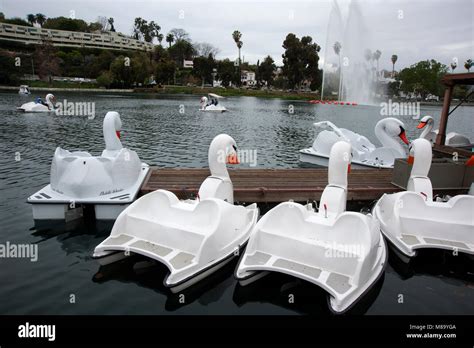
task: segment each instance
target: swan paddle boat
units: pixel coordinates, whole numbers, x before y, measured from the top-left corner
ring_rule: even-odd
[[[121,211],[134,201],[142,183],[149,170],[149,166],[141,162],[136,152],[122,147],[120,139],[120,132],[122,125],[119,113],[115,112],[108,112],[104,118],[103,125],[103,134],[105,142],[105,149],[100,156],[93,156],[87,152],[79,151],[70,152],[59,147],[55,151],[51,166],[50,179],[50,184],[32,195],[26,200],[33,206],[33,215],[35,220],[59,220],[66,219],[71,211],[84,205],[94,205],[96,219],[105,220],[115,219]]]
[[[225,164],[238,164],[236,145],[234,139],[224,133],[214,138],[209,148],[208,157],[211,175],[204,180],[199,189],[197,199],[180,201],[173,193],[165,190],[158,190],[141,197],[122,212],[115,222],[110,236],[96,247],[93,256],[98,259],[100,264],[104,265],[129,256],[130,252],[143,255],[163,264],[170,270],[163,283],[175,293],[187,288],[220,268],[239,255],[239,251],[247,241],[258,216],[258,209],[255,203],[245,207],[234,205],[233,186]]]
[[[428,140],[432,143],[434,143],[438,134],[438,129],[433,130],[434,126],[434,119],[428,115],[423,117],[417,127],[419,129],[423,129],[422,134],[421,132],[420,137]],[[459,133],[453,132],[449,132],[446,136],[445,145],[456,147],[471,146],[471,142],[469,138]]]
[[[384,194],[374,207],[373,214],[380,222],[381,230],[384,235],[399,252],[402,260],[406,262],[409,258],[416,255],[416,250],[422,248],[434,248],[450,250],[474,254],[474,195],[457,195],[445,202],[441,201],[433,201],[432,185],[428,175],[431,166],[432,156],[431,143],[425,139],[416,139],[411,146],[408,162],[412,164],[412,168],[407,187],[407,191],[391,194]]]
[[[299,278],[319,286],[329,293],[328,300],[331,310],[336,313],[341,313],[346,311],[371,288],[382,274],[386,263],[387,253],[385,243],[379,229],[379,223],[372,216],[354,212],[346,212],[347,186],[347,177],[351,161],[351,145],[346,142],[340,141],[335,143],[331,149],[328,172],[328,184],[323,191],[318,212],[314,211],[310,204],[304,206],[290,201],[278,205],[262,217],[253,230],[247,247],[239,262],[235,275],[243,287],[271,272],[280,272]]]
[[[30,95],[31,93],[28,86],[26,85],[21,85],[19,88],[18,94],[21,95]]]
[[[337,127],[331,121],[326,121],[314,123],[314,126],[319,129],[323,129],[318,135],[313,143],[312,147],[300,150],[300,161],[320,165],[327,166],[331,149],[334,144],[339,141],[345,141],[351,144],[353,156],[352,163],[355,168],[366,168],[370,167],[383,168],[393,168],[394,162],[396,158],[407,158],[406,149],[399,143],[399,138],[408,146],[409,142],[406,136],[403,122],[394,118],[386,118],[379,121],[375,127],[375,134],[383,147],[377,147],[369,141],[366,137],[346,129]]]
[[[52,94],[47,94],[44,102],[41,98],[37,98],[35,101],[22,104],[21,106],[17,108],[18,111],[27,112],[27,113],[48,112],[54,112],[55,110],[56,99],[54,95]]]
[[[217,112],[224,112],[228,110],[223,106],[219,104],[219,99],[223,99],[224,97],[218,95],[213,93],[209,93],[208,97],[204,96],[201,98],[200,103],[201,107],[200,110],[202,111]]]

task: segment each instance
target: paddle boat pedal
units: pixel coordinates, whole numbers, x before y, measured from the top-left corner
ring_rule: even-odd
[[[293,202],[281,203],[262,217],[253,230],[247,247],[239,262],[235,275],[243,287],[270,272],[281,272],[307,281],[319,286],[329,293],[328,300],[331,310],[336,313],[345,312],[365,294],[383,273],[387,256],[386,246],[379,230],[379,224],[372,216],[354,212],[346,212],[347,188],[347,174],[350,167],[351,156],[351,147],[349,143],[341,141],[334,144],[330,154],[328,174],[329,182],[322,195],[319,209],[316,213],[311,205],[304,206]]]
[[[428,175],[431,166],[432,156],[431,142],[423,138],[418,138],[411,144],[409,162],[413,166],[410,175],[406,191],[393,194],[384,194],[373,208],[373,214],[380,222],[381,230],[383,234],[398,251],[403,256],[402,260],[409,261],[409,257],[416,256],[416,249],[427,248],[434,248],[474,254],[474,195],[457,195],[446,201],[433,201],[432,185]]]
[[[32,204],[34,220],[66,220],[81,216],[81,207],[85,205],[94,205],[96,220],[114,220],[128,205],[134,201],[149,170],[149,166],[141,162],[136,152],[123,148],[120,139],[121,120],[118,112],[108,112],[104,118],[103,131],[106,148],[100,156],[93,156],[86,152],[79,151],[71,152],[57,147],[51,164],[50,184],[28,197],[27,202]]]
[[[246,243],[258,217],[258,209],[255,203],[245,207],[234,205],[233,188],[225,163],[238,163],[235,142],[229,135],[221,134],[214,138],[209,149],[209,164],[211,175],[202,182],[197,199],[180,201],[173,193],[165,190],[158,190],[141,197],[122,212],[115,222],[110,236],[96,247],[93,255],[103,265],[126,257],[135,252],[163,263],[169,270],[169,274],[164,280],[164,286],[171,288],[171,292],[179,292],[214,272],[239,255],[239,251]]]

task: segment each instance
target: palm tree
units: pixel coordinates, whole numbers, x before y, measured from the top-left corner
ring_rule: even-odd
[[[473,63],[472,59],[467,59],[464,65],[464,66],[468,71],[469,72],[470,72],[470,68],[474,65],[474,61]]]
[[[107,21],[110,27],[109,31],[114,32],[115,32],[114,23],[114,18],[110,17]]]
[[[453,73],[456,68],[457,66],[457,63],[456,62],[452,62],[450,65]]]
[[[160,45],[161,45],[164,38],[164,35],[160,33],[157,35],[157,39],[158,39]]]
[[[169,33],[168,33],[166,37],[166,42],[168,42],[169,46],[170,48],[173,42],[174,42],[174,38],[173,34]]]
[[[43,14],[39,13],[37,14],[36,15],[36,21],[42,28],[42,26],[45,22],[46,20],[46,16]]]
[[[376,60],[376,72],[378,76],[379,66],[379,60],[381,56],[382,52],[380,50],[376,50],[373,54],[373,59]]]
[[[243,45],[243,43],[241,40],[242,35],[239,30],[235,30],[232,34],[233,39],[236,44],[238,48],[239,56],[238,61],[239,65],[239,77],[238,81],[240,86],[241,78],[241,66],[240,68],[241,62],[241,49]]]
[[[394,56],[393,54],[391,58],[392,64],[392,79],[394,76],[394,68],[396,61],[397,63],[398,57],[398,56],[394,54]]]
[[[36,16],[33,14],[28,14],[27,16],[27,20],[32,26],[36,21]]]

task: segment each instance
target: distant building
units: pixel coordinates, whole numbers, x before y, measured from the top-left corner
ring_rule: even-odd
[[[193,66],[193,60],[183,60],[183,68],[191,68],[192,70]]]
[[[55,46],[95,48],[118,50],[135,50],[150,51],[154,49],[154,45],[151,43],[140,41],[126,36],[120,33],[114,32],[93,33],[79,32],[40,28],[3,23],[0,22],[0,40],[12,41],[30,45],[42,44],[44,41],[48,41]]]
[[[247,86],[254,86],[257,84],[255,72],[247,70],[242,70],[241,73],[241,81],[242,85]]]

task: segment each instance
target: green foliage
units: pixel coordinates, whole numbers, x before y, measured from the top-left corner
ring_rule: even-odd
[[[200,78],[203,86],[206,83],[212,83],[212,72],[216,65],[216,63],[211,53],[208,57],[198,57],[194,58],[194,61],[192,73],[195,76]]]
[[[97,78],[97,84],[100,86],[108,88],[113,82],[114,77],[113,76],[111,72],[107,70],[107,71],[102,72]]]
[[[89,32],[89,26],[84,20],[68,18],[62,16],[54,18],[49,18],[43,23],[43,28],[61,30],[81,32]]]
[[[276,65],[274,64],[274,60],[270,57],[272,56],[267,56],[264,60],[259,66],[257,73],[257,79],[259,82],[266,82],[268,86],[272,85],[273,83],[274,77],[274,73],[276,69]]]
[[[27,21],[23,19],[18,17],[13,17],[15,18],[3,19],[2,22],[5,23],[19,25],[32,27],[32,24],[31,24]]]
[[[170,55],[171,59],[173,59],[178,66],[182,66],[183,62],[183,60],[187,60],[192,59],[195,53],[195,49],[191,43],[185,40],[178,40],[175,44],[170,47],[169,47],[168,51]]]
[[[3,51],[0,51],[0,84],[8,85],[11,84],[15,83],[17,79],[18,78],[17,73],[14,68],[15,64],[14,58],[5,51],[1,50]]]
[[[312,38],[309,36],[305,36],[300,39],[290,32],[287,36],[283,43],[283,47],[286,51],[282,56],[284,65],[283,68],[283,74],[287,79],[289,88],[299,88],[304,79],[310,81],[310,86],[312,90],[314,90],[319,87],[321,76],[320,78],[321,73],[318,67],[320,46],[312,42]]]
[[[158,37],[160,34],[161,27],[153,21],[148,22],[141,17],[137,17],[134,22],[133,33],[133,37],[138,40],[143,40],[147,42],[153,42],[153,39]],[[112,28],[113,26],[113,20],[112,22]]]
[[[226,58],[226,59],[217,62],[217,70],[218,76],[217,78],[222,81],[222,85],[226,87],[228,87],[229,86],[231,82],[235,84],[237,83],[238,79],[238,75],[236,71],[236,67],[234,66],[234,62],[233,62]]]
[[[400,71],[396,79],[401,82],[400,89],[406,93],[420,93],[423,99],[429,94],[440,96],[442,95],[443,88],[440,82],[441,77],[449,70],[447,66],[432,59],[432,60],[421,61],[411,66]]]

